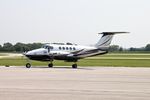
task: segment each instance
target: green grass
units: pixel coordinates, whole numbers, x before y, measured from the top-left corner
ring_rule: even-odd
[[[104,55],[93,57],[88,58],[79,60],[78,65],[81,66],[111,66],[118,67],[116,66],[132,67],[150,67],[150,53],[143,53],[145,54],[141,53],[135,53],[137,54],[131,53],[133,54],[129,53],[109,53],[111,54]],[[25,65],[27,62],[25,58],[19,57],[15,57],[11,58],[0,58],[0,66],[10,65],[11,66],[25,66]],[[53,62],[55,66],[70,66],[73,64],[70,62],[58,61],[56,60]],[[47,66],[48,62],[31,61],[31,64],[34,66]]]
[[[136,60],[138,59],[134,60],[136,59],[87,59],[82,61],[80,61],[82,62],[78,64],[81,64],[83,66],[89,65],[90,66],[112,66],[117,67],[117,66],[132,67],[150,67],[150,60],[140,59]]]

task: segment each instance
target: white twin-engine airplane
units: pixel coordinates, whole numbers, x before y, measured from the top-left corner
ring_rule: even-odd
[[[66,44],[60,43],[46,44],[41,48],[26,52],[26,53],[23,54],[28,58],[32,60],[43,61],[48,61],[51,63],[47,65],[49,66],[47,67],[53,67],[53,60],[63,60],[69,62],[74,62],[74,65],[73,63],[72,68],[77,68],[77,64],[76,63],[79,59],[83,59],[84,58],[93,56],[100,55],[108,53],[108,50],[113,37],[116,34],[125,33],[129,33],[127,32],[103,32],[98,34],[103,34],[100,40],[93,46],[84,46],[68,43]],[[26,68],[30,68],[32,64],[28,63],[26,64]]]

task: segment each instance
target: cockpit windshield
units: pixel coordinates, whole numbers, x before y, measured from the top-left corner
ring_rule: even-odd
[[[50,44],[45,44],[40,48],[44,48],[47,49],[49,45]]]
[[[48,50],[48,52],[53,49],[54,49],[54,47],[47,44],[43,45],[42,48],[44,48]]]

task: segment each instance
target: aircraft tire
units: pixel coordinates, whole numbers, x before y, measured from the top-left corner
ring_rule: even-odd
[[[47,65],[49,66],[47,67],[52,68],[53,66],[53,64],[51,63]]]
[[[31,68],[31,64],[29,63],[27,63],[26,66],[26,68]]]
[[[72,68],[76,69],[77,68],[77,64],[73,64],[72,67]]]

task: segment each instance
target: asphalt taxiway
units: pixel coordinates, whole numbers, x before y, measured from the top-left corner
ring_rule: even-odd
[[[28,69],[24,67],[6,67],[0,66],[0,100],[150,100],[150,68],[141,68],[119,67],[81,67],[77,69],[73,69],[69,67],[59,67],[55,68],[39,67],[35,67]]]

